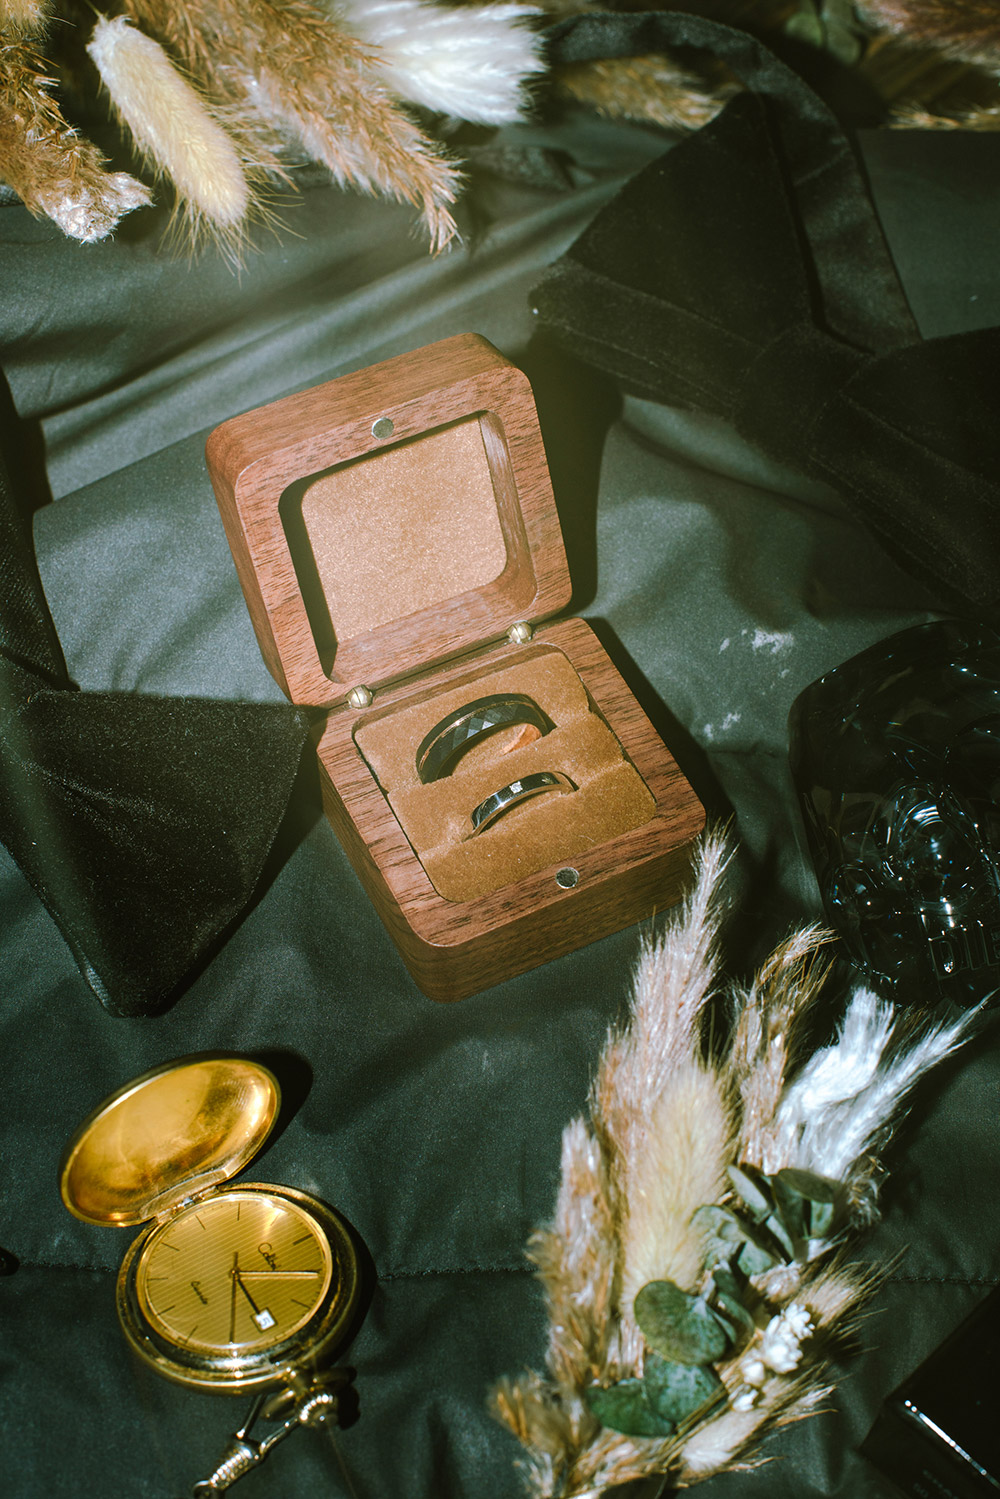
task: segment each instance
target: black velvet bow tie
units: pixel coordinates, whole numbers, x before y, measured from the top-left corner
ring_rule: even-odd
[[[542,323],[561,343],[644,396],[715,412],[774,457],[832,485],[899,563],[954,608],[995,616],[1000,605],[1000,329],[923,341],[912,320],[859,169],[837,121],[806,84],[750,36],[690,15],[661,14],[586,16],[563,23],[550,32],[550,58],[556,64],[651,53],[683,45],[709,49],[730,64],[752,91],[735,97],[715,120],[634,177],[535,288],[532,299]]]
[[[0,443],[0,837],[59,926],[88,984],[108,1010],[117,1015],[149,1015],[161,1009],[245,907],[255,889],[284,813],[307,731],[305,717],[292,707],[79,692],[69,677],[39,578],[33,550]],[[9,398],[0,378],[0,437],[9,440],[16,427]]]

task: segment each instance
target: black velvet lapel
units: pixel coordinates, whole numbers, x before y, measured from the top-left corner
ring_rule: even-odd
[[[148,1015],[162,1009],[214,942],[242,913],[256,886],[285,810],[307,731],[306,717],[292,707],[145,697],[123,693],[80,693],[69,678],[41,584],[30,538],[4,457],[0,452],[0,837],[58,924],[91,988],[109,1011],[118,1015]],[[0,389],[0,434],[9,442],[16,429],[6,389]]]
[[[726,60],[749,86],[715,120],[634,177],[536,287],[531,297],[544,327],[568,347],[645,396],[713,411],[778,459],[833,485],[896,559],[953,607],[995,616],[1000,608],[1000,428],[995,397],[1000,366],[1000,329],[922,342],[908,309],[859,168],[837,121],[807,85],[750,36],[689,15],[618,15],[569,20],[551,31],[550,56],[557,62],[648,53],[683,44],[708,48]]]

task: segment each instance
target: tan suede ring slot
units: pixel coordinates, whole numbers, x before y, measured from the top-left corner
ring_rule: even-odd
[[[461,686],[366,717],[355,728],[354,737],[437,892],[447,900],[462,901],[478,898],[554,863],[568,863],[584,851],[650,821],[655,799],[596,710],[570,661],[560,650],[541,644],[526,647],[515,662],[465,679]],[[517,726],[498,729],[470,745],[447,776],[423,786],[416,769],[416,750],[433,726],[474,699],[507,692],[528,694],[552,722],[552,730],[527,742]],[[568,776],[578,789],[570,793],[546,792],[511,808],[480,834],[473,835],[470,818],[473,808],[504,785],[538,771],[553,771]]]

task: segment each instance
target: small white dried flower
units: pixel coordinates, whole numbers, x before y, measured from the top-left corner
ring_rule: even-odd
[[[779,1264],[770,1269],[752,1277],[751,1282],[755,1289],[759,1291],[768,1302],[779,1302],[795,1293],[802,1283],[802,1265],[797,1262],[786,1264]]]
[[[760,1397],[760,1391],[748,1385],[744,1385],[732,1398],[731,1403],[733,1410],[740,1412],[745,1412],[754,1408]]]
[[[814,1330],[811,1316],[807,1308],[796,1302],[792,1302],[784,1308],[782,1315],[784,1321],[800,1342],[810,1335]]]
[[[812,1321],[806,1309],[796,1303],[791,1303],[784,1311],[771,1319],[763,1333],[760,1348],[760,1359],[776,1373],[788,1373],[795,1369],[802,1357],[801,1343],[813,1330]]]
[[[749,1355],[740,1362],[740,1372],[747,1386],[754,1388],[762,1387],[767,1375],[767,1370],[761,1358]]]

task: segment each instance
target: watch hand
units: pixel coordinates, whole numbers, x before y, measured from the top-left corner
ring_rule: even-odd
[[[242,1273],[239,1270],[235,1264],[232,1273],[234,1280],[234,1285],[240,1288],[256,1315],[260,1316],[260,1310],[243,1281]]]
[[[313,1270],[246,1270],[240,1271],[240,1280],[272,1277],[287,1278],[315,1278],[322,1273],[320,1269]]]
[[[268,1330],[276,1325],[276,1319],[267,1307],[259,1308],[244,1283],[239,1269],[235,1266],[233,1270],[234,1283],[239,1286],[251,1307],[253,1321],[261,1332]]]
[[[235,1344],[236,1301],[237,1297],[238,1252],[238,1250],[233,1257],[233,1267],[231,1272],[232,1284],[230,1315],[229,1344]]]

